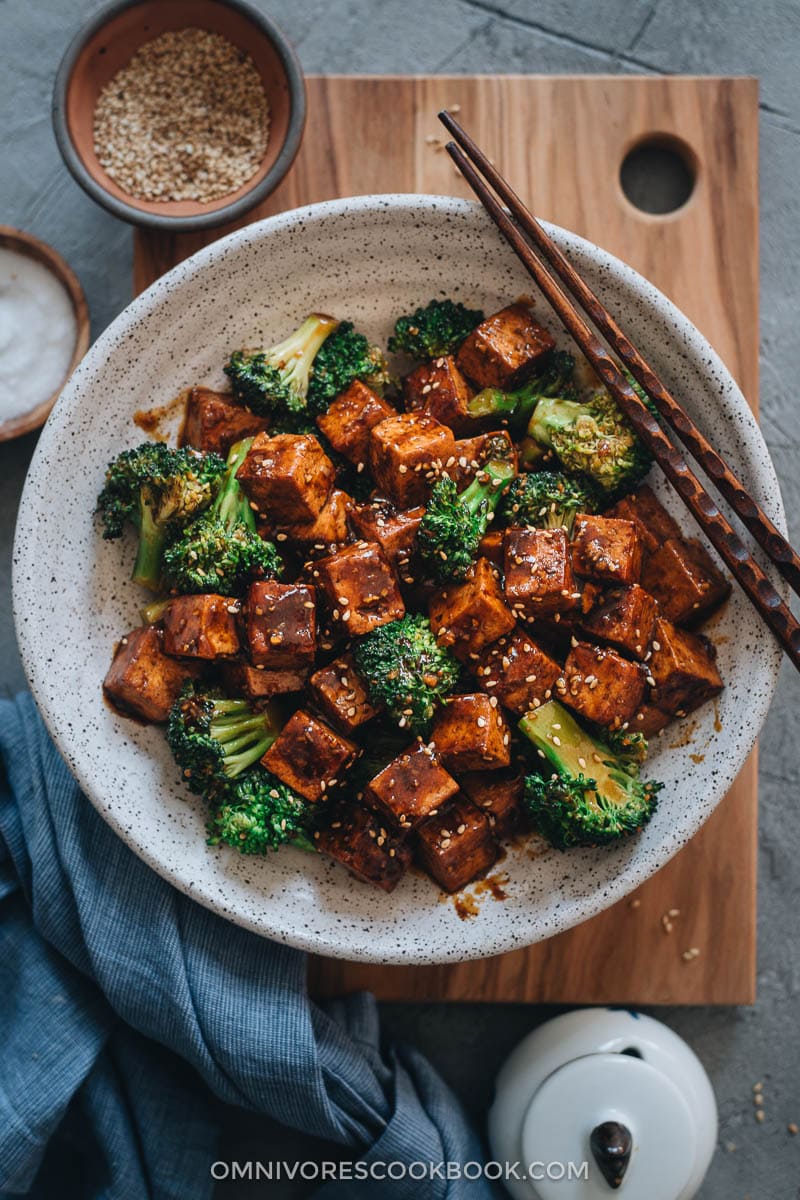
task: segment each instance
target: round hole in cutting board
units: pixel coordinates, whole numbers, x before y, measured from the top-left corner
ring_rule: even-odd
[[[654,134],[640,140],[627,151],[620,168],[620,183],[627,200],[639,210],[652,215],[665,215],[677,211],[688,201],[694,189],[697,175],[697,165],[694,153],[686,143],[670,135]]]

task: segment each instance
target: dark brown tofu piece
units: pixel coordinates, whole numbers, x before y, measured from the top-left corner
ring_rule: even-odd
[[[579,514],[575,521],[571,546],[574,571],[578,575],[599,581],[630,585],[639,581],[642,564],[642,544],[635,524],[631,521],[584,514]]]
[[[261,760],[262,764],[283,782],[310,801],[316,802],[325,797],[352,765],[359,752],[358,746],[332,729],[324,722],[303,709],[298,709],[289,720],[275,741]]]
[[[454,696],[448,699],[438,713],[432,728],[431,737],[437,752],[447,770],[457,775],[461,772],[501,769],[510,765],[510,733],[497,700],[484,692]]]
[[[480,434],[473,437],[458,439],[455,444],[455,462],[452,467],[447,466],[447,472],[455,481],[459,490],[467,486],[486,463],[494,458],[509,462],[517,471],[518,467],[518,454],[517,449],[508,432],[504,430]]]
[[[580,620],[581,630],[592,639],[610,643],[632,657],[643,661],[648,651],[658,613],[657,601],[637,583],[629,587],[614,588],[604,592],[598,603]]]
[[[522,304],[514,304],[485,319],[467,338],[459,349],[456,360],[461,371],[479,388],[492,387],[510,390],[522,383],[532,372],[540,358],[554,348],[555,343],[550,333],[535,321],[527,307]]]
[[[283,584],[271,579],[252,583],[247,596],[246,617],[247,644],[250,660],[254,666],[272,670],[283,668],[295,669],[313,663],[316,647],[316,611],[315,590],[311,587],[295,584]]]
[[[652,656],[647,665],[654,683],[650,692],[650,701],[666,713],[682,716],[692,711],[722,691],[723,683],[717,668],[712,647],[707,639],[682,629],[664,618],[658,618],[652,645]]]
[[[504,588],[507,603],[516,617],[535,620],[575,609],[580,603],[580,592],[574,577],[568,539],[563,529],[510,528],[506,532],[504,550]]]
[[[695,539],[669,539],[648,557],[642,577],[642,585],[655,597],[664,616],[675,624],[693,624],[705,618],[729,596],[732,587],[702,544]]]
[[[440,763],[434,751],[426,744],[418,740],[411,747],[389,763],[367,786],[364,793],[364,803],[383,814],[402,830],[409,831],[421,821],[437,812],[458,792],[458,785]]]
[[[463,792],[475,806],[486,814],[495,837],[500,840],[512,837],[521,824],[521,806],[524,789],[524,777],[522,773],[512,770],[496,771],[476,771],[460,776],[459,781]]]
[[[603,515],[609,518],[630,520],[636,525],[645,552],[649,554],[658,549],[666,540],[681,538],[681,529],[675,520],[660,503],[648,485],[641,485],[634,493],[621,499]]]
[[[426,502],[433,484],[449,460],[454,459],[455,439],[451,429],[425,413],[405,413],[386,419],[371,430],[369,454],[372,473],[379,490],[393,500],[400,509],[407,509]]]
[[[149,625],[135,629],[120,640],[103,684],[104,692],[112,703],[124,714],[129,713],[148,722],[162,722],[167,720],[171,706],[178,697],[185,679],[198,676],[199,670],[195,664],[182,663],[166,654],[163,647],[163,631],[159,625]]]
[[[395,888],[405,873],[412,859],[412,850],[406,839],[383,826],[378,816],[358,805],[346,803],[335,806],[328,826],[314,834],[317,851],[342,864],[356,879],[390,892]]]
[[[326,718],[346,733],[353,733],[357,728],[377,715],[380,710],[371,703],[365,683],[356,671],[352,654],[346,654],[314,673],[309,682],[310,693]]]
[[[237,474],[237,478],[249,500],[274,523],[288,525],[312,522],[325,506],[334,484],[335,469],[316,437],[309,435],[279,434],[272,437],[262,433],[254,439],[251,448]]]
[[[439,813],[423,822],[417,830],[417,857],[421,865],[444,890],[452,893],[460,890],[477,877],[486,873],[497,860],[499,849],[491,828],[488,815],[460,796]]]
[[[653,704],[645,702],[630,723],[630,730],[637,732],[641,732],[645,738],[649,739],[658,735],[668,726],[672,719],[672,715],[663,711]]]
[[[490,530],[482,538],[479,545],[479,555],[489,560],[495,567],[502,568],[504,561],[504,553],[505,533],[503,529]]]
[[[393,569],[376,543],[358,542],[316,562],[313,576],[323,591],[335,622],[340,624],[350,636],[361,636],[404,615],[405,607]]]
[[[452,648],[455,654],[462,659],[475,658],[486,645],[511,632],[515,624],[513,615],[505,602],[497,571],[486,558],[479,558],[462,583],[452,584],[434,594],[429,603],[429,620],[439,643]]]
[[[199,450],[215,452],[225,458],[233,444],[242,439],[254,436],[269,429],[269,422],[262,417],[257,416],[233,399],[229,393],[219,393],[204,387],[193,387],[188,393],[185,415],[180,437],[180,445],[191,446]]]
[[[641,664],[632,662],[611,649],[578,642],[570,651],[564,667],[566,690],[557,689],[561,700],[587,719],[601,726],[616,728],[631,720],[640,707],[645,692],[646,670]]]
[[[350,524],[357,536],[365,541],[379,544],[387,560],[393,564],[407,562],[412,552],[420,523],[426,510],[421,505],[406,511],[399,510],[389,501],[376,500],[366,504],[354,507],[350,513]]]
[[[355,465],[367,462],[370,432],[380,422],[396,414],[396,410],[386,401],[363,382],[356,380],[332,402],[327,411],[316,418],[316,423],[333,448]]]
[[[516,628],[510,636],[501,638],[483,651],[475,670],[479,686],[506,708],[521,717],[551,698],[556,681],[563,678],[563,668],[524,630]]]
[[[178,596],[171,600],[163,618],[164,632],[164,650],[168,654],[180,657],[192,657],[207,660],[232,657],[239,653],[240,645],[236,619],[240,605],[229,597],[216,594]]]
[[[478,423],[469,413],[468,406],[472,391],[452,356],[443,356],[419,366],[403,379],[403,394],[406,411],[423,411],[458,433],[466,433]]]
[[[348,517],[353,502],[347,493],[339,489],[334,488],[324,506],[312,521],[279,527],[275,537],[279,544],[287,540],[304,547],[311,546],[321,549],[337,547],[347,543],[349,535]]]
[[[286,668],[279,670],[271,670],[255,667],[243,659],[237,659],[223,664],[223,679],[226,687],[235,694],[242,695],[255,703],[269,700],[278,695],[291,694],[303,689],[308,678],[309,667]]]

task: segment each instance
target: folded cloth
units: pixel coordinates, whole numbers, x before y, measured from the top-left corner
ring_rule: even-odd
[[[0,750],[7,776],[0,795],[0,1195],[26,1194],[51,1200],[151,1200],[212,1197],[213,1171],[223,1104],[248,1108],[294,1128],[350,1147],[367,1175],[366,1181],[331,1180],[315,1193],[319,1199],[361,1197],[487,1198],[493,1193],[485,1180],[450,1179],[439,1169],[422,1184],[398,1167],[379,1185],[367,1173],[383,1163],[480,1163],[481,1147],[452,1093],[420,1054],[404,1046],[381,1053],[375,1001],[364,994],[324,1007],[309,1002],[303,954],[232,926],[174,889],[137,858],[113,833],[82,794],[50,740],[29,695],[0,703]]]

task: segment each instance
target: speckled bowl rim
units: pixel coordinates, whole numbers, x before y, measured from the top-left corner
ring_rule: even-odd
[[[748,733],[727,757],[716,778],[713,797],[705,808],[688,809],[680,827],[672,827],[648,856],[634,853],[615,877],[598,883],[590,896],[569,900],[568,912],[560,909],[545,932],[536,930],[533,923],[522,932],[518,922],[483,924],[480,943],[454,946],[452,942],[431,948],[403,942],[394,950],[375,950],[367,933],[359,946],[337,942],[333,937],[280,927],[264,915],[231,906],[202,881],[170,868],[135,837],[96,786],[94,779],[76,763],[70,732],[46,699],[46,663],[41,661],[22,617],[29,602],[25,574],[36,577],[35,564],[27,561],[35,517],[25,500],[39,461],[61,435],[58,417],[69,418],[74,385],[95,372],[124,333],[158,309],[163,297],[181,283],[201,275],[238,242],[280,233],[300,224],[309,230],[316,221],[380,209],[422,216],[427,211],[464,216],[481,208],[476,202],[434,195],[379,194],[322,202],[281,213],[234,232],[197,252],[156,281],[121,313],[92,347],[67,385],[43,431],[26,480],[15,537],[12,581],[14,614],[22,660],[33,693],[49,731],[87,797],[124,842],[162,877],[212,911],[255,933],[305,951],[357,961],[391,964],[439,964],[481,959],[541,941],[572,928],[615,904],[653,876],[695,835],[730,788],[753,747],[774,695],[782,660],[781,648],[771,638],[763,652],[770,685],[754,696],[747,724]],[[590,256],[613,282],[629,289],[671,323],[687,354],[692,351],[723,384],[738,409],[743,444],[749,449],[753,472],[766,509],[779,529],[786,532],[786,521],[778,481],[761,432],[738,386],[715,351],[686,316],[653,285],[631,267],[588,240],[552,224],[543,222],[550,233]],[[786,600],[789,588],[773,569],[769,570],[773,583]]]

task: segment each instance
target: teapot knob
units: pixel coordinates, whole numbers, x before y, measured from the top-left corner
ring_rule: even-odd
[[[633,1143],[631,1132],[625,1125],[617,1121],[610,1120],[595,1126],[590,1135],[590,1147],[595,1161],[604,1178],[610,1187],[615,1190],[620,1187],[630,1162]]]

